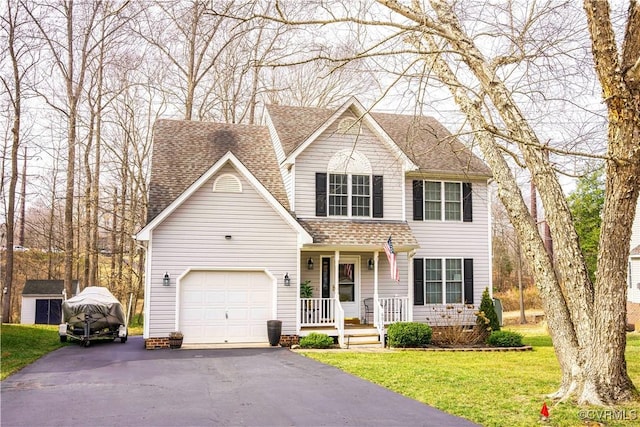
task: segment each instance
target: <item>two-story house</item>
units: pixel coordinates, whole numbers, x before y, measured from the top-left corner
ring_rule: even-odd
[[[169,331],[182,330],[185,343],[267,343],[267,319],[282,320],[283,343],[319,330],[337,338],[342,345],[364,342],[383,342],[386,327],[392,322],[411,321],[439,324],[462,321],[464,316],[448,317],[446,307],[470,313],[464,322],[474,322],[472,304],[478,305],[484,288],[491,288],[490,199],[488,189],[490,169],[433,118],[369,112],[353,97],[338,109],[267,106],[263,126],[159,120],[155,125],[147,225],[135,237],[147,245],[144,336],[148,348],[165,346]],[[301,282],[310,286],[313,294],[300,297]]]

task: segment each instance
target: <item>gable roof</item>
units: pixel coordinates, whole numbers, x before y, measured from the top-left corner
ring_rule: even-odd
[[[285,209],[290,208],[267,127],[261,126],[160,119],[155,123],[153,134],[152,170],[149,186],[149,195],[147,221],[149,223],[175,200],[229,151],[248,169]]]
[[[62,292],[64,289],[64,280],[26,280],[22,293],[22,295],[60,295],[62,298]],[[72,287],[75,293],[77,290],[78,280],[72,280]]]
[[[630,256],[634,257],[639,256],[640,256],[640,245],[638,245],[630,251]]]
[[[258,191],[282,218],[294,229],[298,232],[299,239],[299,243],[310,243],[313,239],[307,232],[296,220],[293,216],[262,184],[237,158],[231,151],[228,151],[204,173],[174,200],[156,216],[141,230],[133,237],[137,240],[149,240],[151,231],[180,206],[199,189],[215,174],[224,166],[229,163]]]
[[[418,169],[422,173],[439,173],[485,177],[491,177],[491,170],[474,154],[433,117],[370,112],[370,116]],[[290,155],[324,125],[339,109],[334,109],[269,105],[267,111],[283,147],[286,156]],[[352,103],[359,105],[355,99]]]

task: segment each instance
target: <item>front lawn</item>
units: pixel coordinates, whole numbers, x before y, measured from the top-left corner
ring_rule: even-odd
[[[0,329],[1,371],[0,380],[6,379],[6,377],[38,359],[49,352],[61,347],[66,344],[61,343],[59,338],[57,325],[31,325],[9,324],[2,324]]]
[[[515,352],[439,352],[405,351],[371,353],[339,352],[307,352],[306,356],[331,365],[449,413],[463,417],[485,426],[525,426],[540,425],[540,411],[545,400],[544,396],[554,391],[559,386],[560,372],[549,336],[540,332],[518,330],[525,335],[524,344],[535,346],[533,351]],[[604,425],[630,426],[640,422],[640,400],[632,404],[618,409],[626,412],[607,412],[598,407],[588,413],[593,418],[599,417]],[[560,426],[585,426],[579,414],[580,408],[569,403],[554,405],[547,399],[551,420],[545,425]],[[636,385],[640,386],[640,333],[628,334],[627,350],[626,354],[629,374]],[[611,421],[617,417],[625,417],[627,421]]]

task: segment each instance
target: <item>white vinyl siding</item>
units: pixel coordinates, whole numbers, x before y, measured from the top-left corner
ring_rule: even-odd
[[[277,306],[273,316],[283,321],[283,334],[293,334],[296,330],[296,287],[292,285],[297,281],[297,233],[249,183],[230,165],[226,165],[152,232],[149,254],[150,258],[149,297],[149,337],[163,337],[176,328],[176,280],[190,268],[239,268],[263,269],[271,273],[277,280]],[[243,193],[215,193],[211,191],[214,179],[225,173],[230,173],[240,177]],[[166,271],[171,278],[171,286],[163,286],[161,281]],[[286,273],[291,277],[292,286],[284,287],[283,278]]]
[[[295,214],[301,218],[315,218],[315,177],[317,172],[327,172],[328,163],[337,152],[344,149],[354,149],[366,157],[372,167],[371,175],[384,175],[384,220],[403,220],[402,189],[404,179],[401,162],[394,153],[390,151],[382,140],[364,125],[359,136],[337,133],[337,123],[344,117],[354,117],[349,111],[324,132],[301,153],[296,157],[295,172]]]
[[[479,306],[483,290],[487,287],[491,288],[491,272],[489,208],[489,194],[487,185],[485,180],[472,181],[473,222],[453,221],[412,221],[413,201],[411,197],[413,186],[411,177],[405,181],[405,189],[408,196],[405,205],[410,227],[420,246],[416,253],[415,258],[431,259],[473,259],[474,277],[474,305]],[[414,306],[414,319],[421,321],[427,317],[433,306],[426,299],[424,306],[418,305]],[[443,276],[447,267],[443,265]],[[452,290],[457,286],[452,283]],[[446,180],[430,180],[442,182]]]

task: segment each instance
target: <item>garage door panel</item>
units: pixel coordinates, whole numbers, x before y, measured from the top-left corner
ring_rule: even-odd
[[[273,318],[272,310],[273,286],[271,279],[264,272],[216,271],[199,271],[189,273],[181,282],[180,328],[184,333],[186,343],[262,342],[268,342],[266,320]]]

